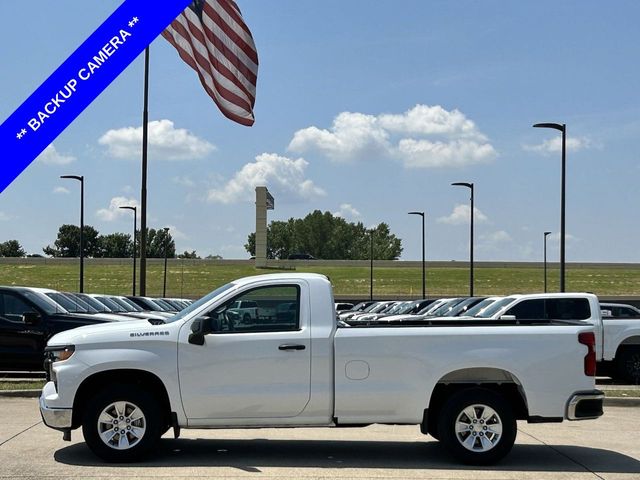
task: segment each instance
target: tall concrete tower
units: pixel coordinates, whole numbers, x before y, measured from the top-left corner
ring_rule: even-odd
[[[255,188],[256,196],[256,218],[255,241],[255,267],[267,267],[267,210],[274,210],[274,199],[265,186],[259,186]]]

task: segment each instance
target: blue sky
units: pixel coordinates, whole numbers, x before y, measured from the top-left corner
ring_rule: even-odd
[[[405,213],[414,209],[427,211],[427,259],[462,260],[468,256],[468,193],[449,184],[462,180],[476,183],[476,257],[481,260],[541,260],[543,231],[559,231],[560,152],[558,131],[530,128],[536,121],[568,124],[567,261],[637,262],[640,225],[637,220],[640,123],[640,65],[638,59],[640,4],[636,1],[431,1],[237,0],[256,41],[260,59],[255,126],[247,129],[225,119],[203,91],[194,72],[179,59],[173,47],[160,37],[152,44],[150,106],[152,139],[149,174],[149,226],[171,226],[178,249],[233,258],[249,258],[243,246],[255,223],[253,186],[266,183],[277,202],[270,221],[303,216],[315,209],[328,210],[369,226],[385,221],[404,242],[403,260],[420,258],[420,220]],[[138,143],[142,105],[142,61],[140,57],[62,134],[46,152],[0,195],[0,241],[16,238],[33,254],[54,241],[59,224],[78,222],[78,184],[57,178],[62,174],[83,174],[86,178],[86,221],[103,233],[131,230],[131,216],[116,206],[139,200],[140,170]],[[33,0],[27,22],[20,2],[1,2],[0,16],[8,20],[0,33],[0,119],[5,119],[121,2],[109,0],[95,2]],[[549,259],[558,258],[558,234],[549,239]]]

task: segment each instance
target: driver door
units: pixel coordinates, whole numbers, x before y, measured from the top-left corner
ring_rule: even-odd
[[[216,306],[199,318],[211,323],[211,331],[205,335],[204,345],[195,345],[188,342],[191,321],[181,328],[178,355],[178,363],[181,393],[185,412],[191,424],[214,423],[216,419],[233,419],[246,425],[259,424],[258,419],[297,417],[303,411],[310,398],[311,363],[308,289],[294,283],[278,284],[271,282],[262,286],[253,286],[221,305]],[[233,307],[246,301],[256,302],[257,317],[248,321]]]

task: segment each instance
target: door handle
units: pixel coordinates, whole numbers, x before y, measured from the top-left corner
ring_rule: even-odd
[[[278,347],[279,349],[284,351],[287,350],[303,350],[307,347],[305,345],[297,344],[283,344]]]

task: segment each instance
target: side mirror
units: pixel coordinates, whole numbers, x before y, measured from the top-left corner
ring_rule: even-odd
[[[205,344],[204,318],[201,317],[194,320],[191,325],[191,334],[189,335],[188,342],[192,344],[201,346]]]
[[[41,318],[40,314],[36,312],[32,311],[28,312],[24,312],[22,316],[22,320],[25,325],[35,326],[39,324],[40,324]]]

